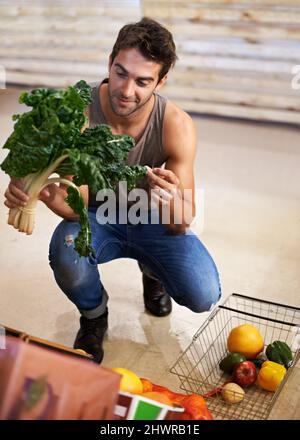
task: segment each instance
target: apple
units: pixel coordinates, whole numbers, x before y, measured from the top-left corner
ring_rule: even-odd
[[[250,361],[243,361],[235,366],[233,376],[234,382],[244,388],[248,387],[255,383],[255,382],[257,378],[257,374],[256,367],[254,363]]]

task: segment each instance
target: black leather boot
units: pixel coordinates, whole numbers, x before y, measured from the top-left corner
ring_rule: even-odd
[[[149,277],[143,273],[143,287],[144,289],[143,294],[145,307],[147,311],[156,316],[161,317],[166,316],[171,313],[172,309],[172,303],[170,297],[165,290],[162,283],[154,279]]]
[[[74,349],[81,349],[90,354],[94,357],[93,361],[100,364],[103,358],[104,354],[103,347],[103,343],[104,337],[108,327],[108,311],[107,307],[105,312],[97,318],[89,319],[83,316],[80,317],[80,328],[77,334],[74,344]]]

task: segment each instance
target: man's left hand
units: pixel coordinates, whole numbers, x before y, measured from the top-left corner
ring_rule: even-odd
[[[160,202],[164,205],[169,204],[174,197],[180,195],[180,187],[179,189],[180,182],[177,176],[170,170],[159,168],[152,168],[147,167],[148,171],[147,176],[149,185],[151,189],[152,196],[156,202]]]

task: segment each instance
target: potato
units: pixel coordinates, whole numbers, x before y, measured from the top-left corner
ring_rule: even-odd
[[[244,399],[245,393],[245,392],[240,386],[235,383],[228,383],[222,388],[221,393],[222,397],[226,402],[231,403],[236,403],[240,402]]]

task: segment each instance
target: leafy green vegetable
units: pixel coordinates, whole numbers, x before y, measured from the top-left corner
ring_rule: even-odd
[[[125,163],[129,152],[134,145],[134,139],[127,135],[113,135],[109,126],[104,124],[81,131],[88,120],[83,111],[91,102],[91,87],[84,81],[80,81],[64,90],[48,89],[37,89],[21,94],[19,101],[33,108],[29,112],[19,115],[14,115],[15,124],[13,132],[7,140],[3,148],[10,149],[9,153],[1,165],[2,170],[14,178],[24,178],[24,189],[30,198],[25,208],[11,208],[8,222],[21,232],[32,233],[34,226],[34,212],[40,191],[49,184],[55,182],[63,182],[69,186],[66,201],[75,213],[79,215],[81,230],[75,242],[75,248],[80,255],[85,256],[92,252],[91,243],[91,232],[86,208],[78,187],[82,185],[88,185],[91,192],[96,194],[99,190],[107,188],[115,189],[117,182],[121,180],[126,180],[129,189],[133,188],[138,180],[146,175],[146,168],[141,166],[127,166]],[[67,175],[73,175],[73,182],[61,178]],[[58,174],[59,178],[49,178],[53,173]]]
[[[91,230],[89,222],[87,210],[85,207],[84,202],[79,192],[74,187],[68,187],[68,195],[66,199],[67,202],[74,212],[80,216],[79,222],[81,226],[81,229],[78,234],[75,240],[75,249],[79,249],[81,254],[86,256],[93,252],[94,255],[94,250],[90,247],[91,239]]]

